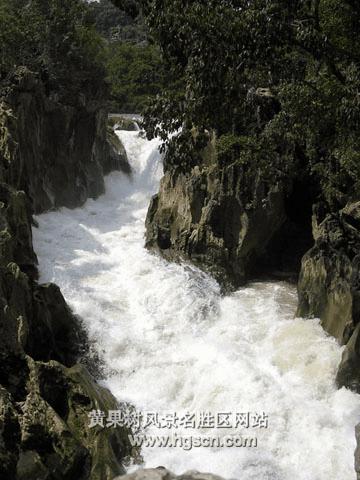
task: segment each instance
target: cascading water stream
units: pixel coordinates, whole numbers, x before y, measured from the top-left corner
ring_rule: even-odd
[[[154,467],[162,465],[178,473],[193,469],[245,480],[354,480],[353,453],[355,448],[354,429],[360,414],[359,397],[347,390],[335,390],[334,377],[342,351],[335,341],[326,335],[316,320],[293,319],[297,299],[294,288],[285,283],[256,283],[222,298],[215,280],[189,265],[170,264],[144,249],[144,221],[150,197],[158,189],[161,167],[157,141],[147,142],[136,132],[117,132],[126,148],[133,171],[132,180],[120,173],[113,173],[106,178],[106,194],[95,201],[89,200],[84,207],[74,210],[63,209],[38,216],[39,229],[34,229],[34,244],[40,261],[41,282],[52,281],[58,284],[73,310],[84,319],[90,338],[95,341],[108,369],[106,384],[121,402],[131,402],[139,411],[170,412],[266,412],[269,417],[269,428],[244,432],[259,439],[257,448],[194,448],[187,451],[177,448],[142,448],[145,466]],[[228,435],[229,431],[208,430],[200,432],[186,430],[185,434]]]

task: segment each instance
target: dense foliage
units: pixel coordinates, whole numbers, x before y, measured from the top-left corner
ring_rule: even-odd
[[[105,74],[103,66],[103,45],[100,37],[96,32],[88,14],[87,4],[80,0],[68,0],[64,2],[60,0],[0,0],[0,37],[1,41],[0,78],[3,84],[6,80],[18,66],[25,66],[39,75],[49,92],[54,92],[70,101],[75,101],[80,94],[91,96],[96,96],[99,90],[99,83],[103,82]]]
[[[141,15],[136,15],[135,19],[125,9],[119,9],[109,0],[101,0],[99,1],[94,1],[89,4],[89,8],[95,24],[98,31],[104,38],[110,42],[129,42],[137,44],[147,41],[147,34],[145,24]]]
[[[164,81],[164,74],[159,49],[152,45],[139,45],[121,42],[117,42],[108,46],[108,56],[107,67],[108,79],[111,86],[111,94],[113,109],[128,112],[141,112],[148,104],[151,98],[155,98],[162,90]]]
[[[2,86],[11,85],[13,81],[12,76],[18,66],[26,66],[40,77],[48,93],[54,93],[61,99],[69,103],[77,102],[84,98],[95,99],[100,93],[105,101],[108,94],[112,95],[108,106],[113,110],[140,112],[148,103],[148,98],[159,93],[162,87],[163,71],[159,48],[148,44],[145,25],[141,17],[132,18],[130,14],[117,8],[108,0],[90,3],[84,0],[68,0],[64,2],[60,0],[0,0],[0,81]],[[105,84],[106,77],[109,87]]]
[[[109,108],[115,112],[139,113],[149,104],[149,100],[155,98],[162,90],[165,80],[165,74],[159,48],[150,42],[146,26],[143,17],[137,8],[137,2],[128,1],[122,2],[119,9],[109,0],[100,0],[89,4],[90,11],[98,32],[104,39],[106,46],[106,54],[105,65],[107,73],[107,77],[110,87],[110,97]]]
[[[289,180],[300,172],[315,179],[319,187],[319,197],[327,202],[330,208],[341,206],[351,197],[359,197],[360,191],[360,4],[354,0],[208,0],[150,0],[141,3],[150,31],[161,47],[167,70],[176,78],[183,78],[185,86],[175,95],[165,89],[147,110],[145,122],[149,136],[160,135],[167,141],[169,160],[182,157],[184,163],[193,161],[193,129],[198,130],[197,144],[202,147],[201,132],[216,131],[224,162],[240,161],[261,169],[265,175]],[[181,127],[182,135],[170,136]]]

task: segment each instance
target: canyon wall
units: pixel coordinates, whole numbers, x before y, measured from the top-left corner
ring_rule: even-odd
[[[167,258],[189,260],[213,275],[225,289],[235,288],[250,280],[261,278],[285,279],[298,281],[299,303],[297,315],[308,318],[320,318],[324,329],[342,344],[347,344],[337,377],[338,384],[360,392],[359,305],[360,203],[350,199],[345,208],[330,213],[312,198],[311,182],[284,179],[273,183],[267,182],[256,168],[236,162],[224,163],[217,151],[216,140],[212,138],[200,154],[196,165],[184,169],[174,157],[165,166],[165,172],[158,194],[153,197],[148,213],[146,243],[148,248],[158,251]]]
[[[19,68],[0,100],[0,320],[0,477],[9,480],[81,479],[108,480],[123,472],[122,460],[131,453],[126,429],[89,429],[89,414],[93,410],[114,410],[118,408],[116,400],[108,391],[97,384],[83,364],[78,363],[86,352],[86,335],[81,326],[81,320],[72,313],[57,286],[52,284],[40,285],[37,281],[37,261],[32,242],[32,214],[64,206],[71,208],[82,205],[88,197],[97,198],[104,190],[103,174],[117,168],[128,168],[125,151],[107,142],[106,118],[99,102],[90,102],[80,99],[78,105],[66,105],[47,95],[40,80],[25,68]]]

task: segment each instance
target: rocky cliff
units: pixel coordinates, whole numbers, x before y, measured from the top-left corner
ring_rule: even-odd
[[[7,150],[2,163],[2,178],[15,188],[23,191],[28,195],[35,213],[40,213],[44,211],[62,206],[71,208],[81,205],[88,197],[95,198],[104,192],[103,174],[115,169],[119,169],[126,164],[126,154],[122,152],[114,156],[113,151],[106,139],[106,114],[98,100],[90,100],[80,97],[75,105],[65,105],[57,101],[56,94],[52,97],[47,96],[41,83],[27,68],[19,68],[11,80],[11,87],[4,97],[0,114],[2,121],[2,130],[8,132],[3,148]]]
[[[360,293],[360,202],[349,202],[344,208],[336,212],[324,215],[319,207],[314,207],[313,223],[314,247],[304,255],[298,286],[299,298],[298,316],[320,318],[324,329],[330,334],[337,338],[340,343],[346,346],[337,376],[338,385],[347,387],[360,393],[360,349],[359,345]]]
[[[296,187],[280,180],[269,183],[258,169],[237,161],[226,162],[218,152],[215,137],[206,146],[199,154],[195,165],[189,168],[182,168],[175,159],[171,164],[165,166],[165,173],[161,183],[159,193],[153,197],[148,213],[146,224],[147,228],[146,243],[148,248],[158,250],[168,258],[181,258],[189,259],[213,275],[227,289],[238,287],[250,279],[264,274],[282,278],[294,278],[299,267],[303,249],[309,247],[310,225],[303,225],[301,216],[295,217],[287,206],[293,201],[298,202],[294,195]]]
[[[174,157],[166,166],[159,192],[151,201],[146,222],[147,230],[146,245],[170,259],[187,259],[214,275],[225,288],[236,287],[251,279],[265,275],[277,278],[298,278],[299,305],[297,315],[308,318],[320,318],[324,329],[341,343],[347,345],[338,375],[338,384],[360,391],[360,351],[358,345],[360,310],[360,203],[350,199],[345,207],[337,211],[329,211],[323,204],[315,202],[310,181],[300,180],[269,182],[259,172],[240,162],[224,162],[218,150],[214,137],[201,152],[192,166],[185,168]]]
[[[83,479],[106,480],[124,472],[121,461],[130,453],[126,429],[94,430],[89,428],[89,412],[93,410],[115,410],[118,403],[109,392],[97,384],[83,365],[77,364],[84,352],[87,337],[81,327],[81,322],[69,309],[58,287],[52,284],[42,285],[37,284],[36,256],[32,244],[32,214],[62,206],[73,207],[81,205],[88,197],[96,197],[104,191],[103,173],[115,168],[128,167],[124,150],[114,149],[107,140],[105,115],[99,103],[80,101],[78,106],[62,104],[46,94],[41,82],[26,69],[18,69],[9,88],[3,90],[0,106],[0,361],[0,477],[5,480],[24,480]]]
[[[174,157],[166,166],[159,193],[153,197],[148,211],[146,241],[148,248],[157,250],[167,258],[189,260],[214,275],[225,288],[236,287],[253,278],[265,275],[277,278],[297,278],[299,301],[297,315],[306,318],[320,318],[323,328],[343,345],[346,345],[336,379],[339,388],[344,386],[360,393],[360,202],[350,197],[344,207],[333,211],[315,200],[314,187],[309,180],[299,178],[287,183],[283,181],[267,183],[257,171],[239,162],[223,164],[213,138],[197,159],[196,164],[186,170]],[[360,473],[360,452],[358,448],[356,466]]]

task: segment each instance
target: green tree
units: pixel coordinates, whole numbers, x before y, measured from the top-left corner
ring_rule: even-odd
[[[168,162],[174,161],[191,164],[196,161],[195,149],[204,145],[199,139],[206,130],[214,130],[219,138],[230,134],[239,138],[238,142],[222,142],[234,151],[225,157],[245,161],[269,175],[282,176],[289,179],[300,172],[313,177],[319,183],[319,196],[327,202],[330,208],[336,208],[352,197],[359,196],[359,167],[360,45],[359,41],[360,7],[356,0],[207,0],[144,0],[141,4],[148,23],[150,33],[160,45],[167,70],[176,78],[183,78],[185,86],[181,94],[175,96],[166,90],[147,109],[145,123],[149,136],[160,135],[166,143]],[[194,126],[199,133],[195,140],[192,134]],[[257,145],[257,153],[248,145]],[[181,134],[172,136],[181,127]]]
[[[116,43],[109,46],[108,60],[107,65],[108,80],[111,86],[111,95],[114,108],[129,112],[141,112],[148,104],[151,99],[161,92],[164,82],[164,74],[160,54],[158,48],[152,45],[135,45],[127,43]]]
[[[4,27],[1,31],[2,39],[2,55],[1,74],[2,78],[6,78],[16,66],[24,65],[40,75],[48,91],[55,91],[61,96],[72,102],[77,102],[80,93],[95,97],[99,89],[99,84],[103,82],[105,74],[103,64],[104,56],[104,47],[102,39],[96,32],[89,15],[88,5],[81,0],[31,0],[27,1],[15,0],[1,0],[0,21]]]

